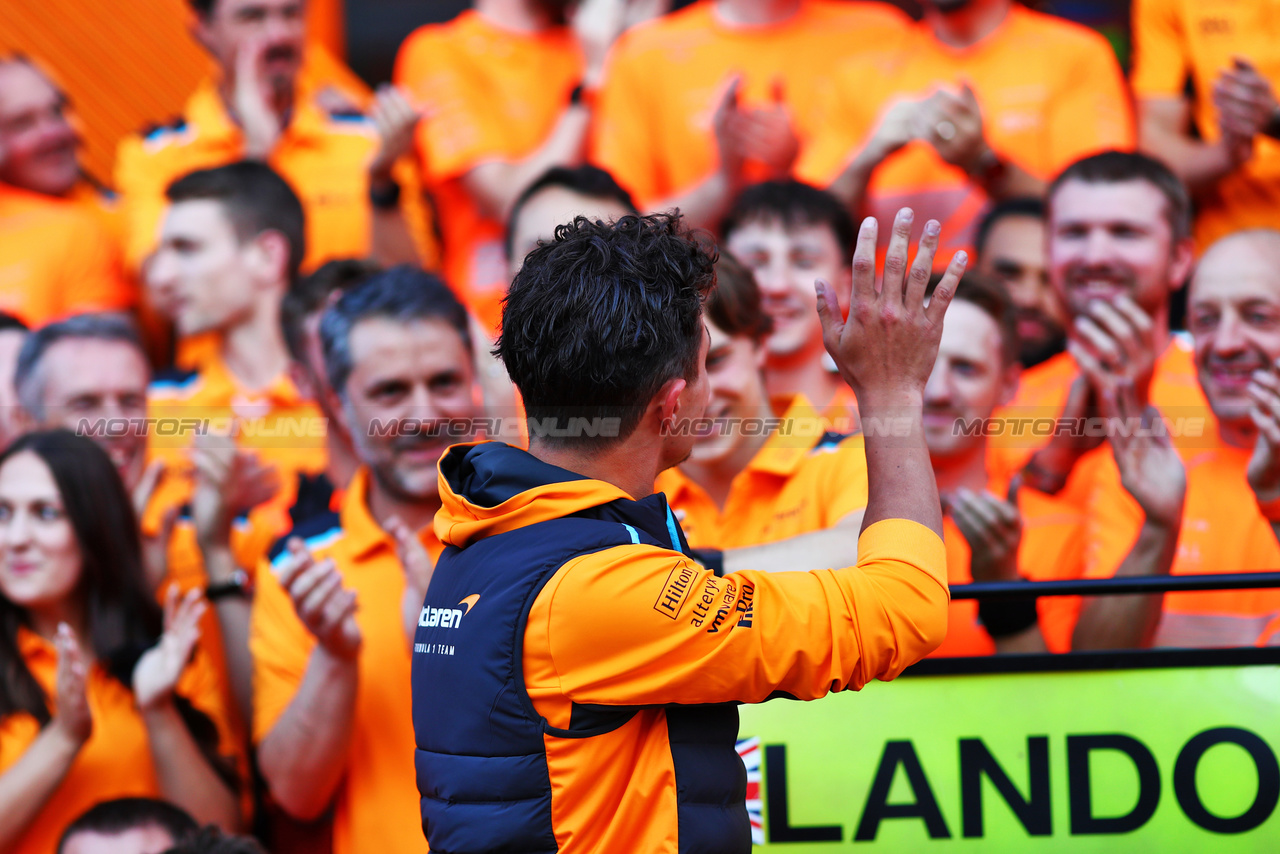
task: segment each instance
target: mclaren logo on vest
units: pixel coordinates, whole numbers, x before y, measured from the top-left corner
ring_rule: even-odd
[[[462,607],[444,608],[437,608],[430,606],[425,606],[421,609],[418,621],[418,627],[437,627],[445,629],[459,627],[463,618],[477,602],[480,597],[478,593],[466,597],[457,604],[465,607],[465,611]]]

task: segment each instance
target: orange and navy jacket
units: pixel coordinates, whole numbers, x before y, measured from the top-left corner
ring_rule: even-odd
[[[413,655],[414,720],[423,826],[432,850],[454,852],[505,850],[560,851],[747,852],[751,844],[744,768],[735,749],[738,702],[761,702],[778,695],[807,700],[894,676],[937,646],[946,632],[947,593],[943,542],[928,528],[906,520],[883,520],[862,533],[857,567],[796,573],[739,572],[720,577],[691,560],[685,539],[661,493],[636,501],[618,487],[552,466],[506,444],[483,443],[451,447],[442,459],[436,533],[445,545],[420,614]]]

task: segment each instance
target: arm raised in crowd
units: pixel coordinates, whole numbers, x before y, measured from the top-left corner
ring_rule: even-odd
[[[224,439],[220,442],[214,437],[197,437],[191,456],[196,472],[196,484],[192,497],[192,513],[197,542],[211,586],[229,583],[240,569],[235,560],[231,543],[232,522],[239,511],[249,509],[271,498],[279,489],[278,470],[264,464],[251,452],[237,450],[232,440]],[[240,719],[247,724],[252,720],[252,681],[253,663],[249,648],[251,600],[248,596],[229,595],[218,597],[212,604],[220,626],[228,676]]]
[[[419,264],[420,260],[400,198],[400,186],[394,174],[401,168],[412,171],[415,167],[404,157],[412,152],[415,127],[421,116],[402,91],[392,86],[381,86],[375,93],[374,100],[369,109],[369,115],[377,128],[380,140],[379,149],[368,169],[371,199],[387,199],[386,203],[378,202],[372,205],[370,244],[372,257],[388,267],[403,263]]]
[[[283,712],[260,741],[258,754],[260,768],[273,796],[290,815],[303,820],[315,819],[327,808],[345,772],[354,722],[356,691],[359,677],[358,660],[363,638],[354,617],[357,604],[355,593],[344,589],[342,578],[331,559],[316,562],[299,539],[289,543],[289,554],[272,570],[283,591],[259,590],[257,596],[285,594],[297,616],[316,641],[299,688]]]
[[[1176,552],[1186,488],[1185,468],[1166,435],[1137,435],[1145,431],[1111,430],[1110,441],[1123,486],[1145,514],[1136,541],[1114,573],[1115,577],[1155,576],[1169,574]],[[1149,646],[1159,625],[1163,601],[1162,593],[1138,596],[1098,596],[1085,599],[1073,636],[1072,648],[1076,650],[1130,648]],[[1145,426],[1160,415],[1152,408],[1140,406],[1132,382],[1109,371],[1096,355],[1075,341],[1069,343],[1070,351],[1099,396],[1101,413],[1111,425],[1128,424],[1139,417]]]
[[[725,574],[750,569],[779,572],[855,565],[857,561],[857,545],[863,522],[864,510],[858,510],[846,515],[829,528],[769,543],[725,550],[723,556]]]
[[[165,607],[165,630],[159,642],[144,654],[135,667],[132,686],[136,703],[147,731],[149,745],[162,797],[183,808],[201,823],[212,823],[232,832],[239,828],[240,816],[236,793],[220,778],[199,747],[174,701],[174,689],[190,658],[200,634],[199,622],[206,606],[198,590],[190,591],[180,600],[176,588],[170,588]]]
[[[603,76],[606,54],[628,23],[628,4],[619,0],[585,0],[575,7],[570,23],[586,60],[581,85],[584,96],[567,105],[543,143],[529,155],[517,161],[495,161],[476,165],[462,176],[463,185],[486,217],[502,222],[507,222],[514,203],[525,188],[553,166],[578,164],[584,156],[593,112],[587,94],[597,89]]]
[[[1247,478],[1263,514],[1268,520],[1274,536],[1280,541],[1280,363],[1275,363],[1269,369],[1255,372],[1248,392],[1253,399],[1250,411],[1251,417],[1258,430],[1258,437],[1247,470]]]
[[[56,791],[93,730],[93,719],[86,692],[89,664],[71,629],[62,623],[54,640],[58,655],[56,677],[56,697],[57,713],[23,754],[0,778],[0,850],[10,851]]]

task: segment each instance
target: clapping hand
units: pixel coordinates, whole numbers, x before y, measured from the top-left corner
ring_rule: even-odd
[[[133,672],[133,690],[136,703],[142,711],[150,710],[170,700],[178,680],[186,666],[200,634],[199,622],[208,606],[197,588],[180,597],[177,589],[174,585],[167,592],[164,610],[164,631],[159,641],[140,658]]]

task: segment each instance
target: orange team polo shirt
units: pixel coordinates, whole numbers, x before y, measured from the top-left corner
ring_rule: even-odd
[[[1022,373],[1013,402],[995,412],[990,436],[989,467],[993,477],[1007,483],[1025,464],[1033,453],[1047,444],[1054,428],[1052,421],[1060,415],[1066,403],[1071,385],[1079,373],[1073,358],[1065,351]],[[1215,445],[1211,412],[1198,381],[1190,336],[1181,332],[1174,334],[1156,363],[1150,390],[1150,401],[1181,434],[1171,437],[1183,456]]]
[[[130,309],[136,301],[136,293],[123,275],[119,252],[115,241],[98,216],[80,204],[33,193],[0,183],[0,310],[17,316],[33,328],[78,313],[97,311],[117,311]]]
[[[1017,561],[1019,575],[1033,581],[1059,580],[1079,577],[1083,571],[1083,540],[1084,514],[1080,509],[1054,496],[1048,496],[1025,487],[1018,492],[1017,503],[1023,526]],[[994,641],[978,620],[978,600],[952,600],[949,607],[948,633],[944,642],[932,655],[938,657],[985,655],[995,653]],[[1041,597],[1037,602],[1040,629],[1051,652],[1070,651],[1072,633],[1079,611],[1078,597]],[[943,538],[946,551],[949,586],[972,583],[970,546],[949,514],[944,517]],[[992,478],[988,484],[987,491],[1003,498],[1007,491],[1007,483]]]
[[[327,516],[330,526],[305,539],[316,559],[333,558],[346,588],[355,591],[359,602],[356,618],[363,637],[353,733],[345,776],[336,796],[333,854],[425,852],[414,760],[410,650],[401,619],[401,601],[406,584],[393,540],[379,526],[367,510],[368,470],[360,469],[343,498],[340,513]],[[258,745],[269,734],[300,688],[316,641],[295,614],[291,599],[267,568],[259,570],[250,631],[250,645],[255,664],[254,689],[254,740]],[[434,561],[444,549],[429,525],[419,534]]]
[[[1280,90],[1280,6],[1266,0],[1207,3],[1194,0],[1135,0],[1132,9],[1134,58],[1131,82],[1137,99],[1183,98],[1188,77],[1194,86],[1193,118],[1200,137],[1209,142],[1220,140],[1217,115],[1210,96],[1219,73],[1232,67],[1235,55],[1248,59],[1276,90]],[[1198,249],[1203,251],[1216,240],[1238,230],[1263,227],[1276,228],[1280,219],[1280,142],[1261,134],[1254,138],[1252,157],[1241,167],[1223,178],[1211,189],[1197,196],[1195,234]]]
[[[624,34],[613,48],[597,104],[592,141],[592,160],[607,170],[630,191],[641,209],[649,209],[671,196],[688,191],[713,173],[719,160],[713,128],[713,115],[733,75],[742,76],[739,104],[760,109],[774,105],[774,81],[780,81],[798,138],[807,139],[817,118],[817,85],[841,59],[905,30],[910,19],[887,3],[802,0],[789,20],[768,26],[732,26],[720,19],[711,0],[703,0],[680,11],[640,25]],[[771,177],[763,162],[748,162],[746,177],[752,183]]]
[[[62,832],[70,822],[97,802],[124,797],[162,797],[143,721],[135,706],[132,691],[108,675],[97,663],[90,670],[86,688],[93,719],[93,731],[66,774],[22,838],[5,854],[54,854]],[[213,674],[203,656],[197,653],[180,678],[175,690],[211,719],[220,732],[224,751],[229,741],[227,717]],[[18,649],[55,713],[57,654],[53,645],[29,630],[18,629]],[[0,720],[0,775],[12,767],[39,736],[40,728],[35,718],[22,712]]]
[[[802,154],[796,170],[800,178],[823,187],[833,182],[876,129],[883,112],[897,99],[922,99],[941,87],[957,91],[967,81],[981,108],[986,139],[999,156],[1046,181],[1077,158],[1109,148],[1130,149],[1134,143],[1133,117],[1124,80],[1112,49],[1102,36],[1084,27],[1013,4],[998,28],[974,46],[959,50],[940,43],[924,23],[913,25],[905,36],[868,49],[836,70],[824,86],[821,130]],[[864,204],[867,213],[890,223],[899,208],[909,206],[916,210],[917,236],[929,217],[942,222],[942,241],[937,258],[939,266],[947,264],[956,250],[971,250],[975,227],[990,199],[962,170],[943,161],[927,141],[913,141],[884,161],[873,173]],[[889,229],[883,228],[881,250],[887,243]]]
[[[535,33],[518,33],[503,29],[469,9],[447,23],[423,26],[406,38],[396,59],[394,83],[407,89],[425,116],[417,129],[417,149],[427,188],[435,200],[442,234],[445,278],[490,331],[499,328],[502,300],[509,284],[504,246],[505,223],[485,216],[463,186],[463,177],[474,167],[489,162],[518,161],[539,148],[554,128],[583,72],[583,59],[575,37],[566,26]]]
[[[321,108],[313,98],[302,98],[267,161],[296,190],[305,211],[307,249],[303,268],[311,269],[332,258],[364,257],[370,252],[371,206],[369,202],[367,166],[381,144],[374,123],[358,113],[331,113]],[[115,176],[128,232],[127,262],[136,269],[155,248],[166,202],[165,190],[171,182],[191,171],[225,165],[242,159],[243,133],[229,117],[213,80],[206,80],[188,100],[183,116],[171,125],[123,140],[118,151]]]
[[[1230,573],[1280,569],[1280,545],[1258,507],[1245,475],[1252,448],[1232,448],[1220,442],[1215,446],[1183,457],[1187,468],[1187,489],[1177,549],[1171,571],[1172,575]],[[1181,647],[1250,646],[1271,641],[1280,611],[1280,589],[1205,591],[1165,594],[1163,614],[1153,645]],[[1123,488],[1114,460],[1108,459],[1109,465],[1099,471],[1089,505],[1086,526],[1085,572],[1088,577],[1111,578],[1135,543],[1145,515],[1137,503]]]
[[[150,460],[161,459],[169,466],[153,503],[159,508],[184,505],[191,499],[193,470],[187,455],[197,432],[233,433],[240,448],[253,451],[266,463],[278,467],[281,488],[275,497],[250,513],[249,524],[266,532],[257,536],[278,537],[292,526],[287,511],[296,499],[299,473],[316,474],[323,472],[327,463],[326,419],[314,402],[304,397],[288,377],[282,374],[269,387],[257,391],[245,390],[219,357],[210,357],[199,371],[177,372],[152,382],[148,397],[148,415],[151,421],[148,452]]]
[[[764,544],[828,528],[867,504],[867,475],[862,436],[854,436],[835,441],[823,436],[823,418],[803,398],[790,405],[782,424],[731,483],[729,497],[722,512],[704,489],[677,467],[660,473],[654,488],[665,494],[692,548],[730,549]]]

